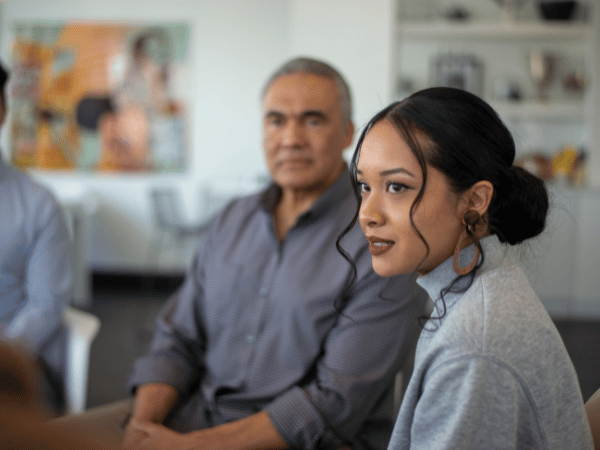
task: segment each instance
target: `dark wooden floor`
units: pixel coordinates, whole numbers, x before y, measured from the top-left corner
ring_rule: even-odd
[[[155,316],[170,293],[174,291],[182,281],[182,276],[162,277],[158,279],[122,276],[118,277],[95,276],[93,305],[90,310],[101,319],[102,327],[92,347],[91,354],[88,393],[88,407],[97,406],[128,397],[126,383],[133,361],[147,351],[152,336]],[[565,343],[578,375],[584,400],[588,399],[600,386],[600,322],[586,321],[554,321]]]

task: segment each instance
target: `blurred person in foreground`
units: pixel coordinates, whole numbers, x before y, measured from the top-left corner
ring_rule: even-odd
[[[90,440],[71,427],[60,427],[54,422],[48,421],[47,409],[39,401],[36,390],[38,371],[35,363],[27,355],[4,343],[0,343],[0,450],[77,450],[81,449],[92,450],[100,450],[107,449]]]
[[[71,254],[71,240],[60,205],[48,190],[32,180],[29,176],[6,164],[0,156],[0,268],[0,339],[9,341],[34,355],[43,374],[41,388],[49,405],[56,414],[62,414],[64,406],[63,379],[65,362],[66,332],[62,319],[64,308],[71,301],[73,276]],[[4,123],[7,110],[4,90],[8,79],[8,72],[0,65],[0,125]]]
[[[181,288],[167,302],[158,316],[155,335],[149,354],[136,362],[128,385],[135,394],[132,411],[124,432],[123,449],[219,449],[324,448],[385,449],[393,426],[393,390],[395,376],[411,353],[419,331],[417,319],[427,298],[410,275],[385,279],[372,272],[367,241],[356,226],[340,244],[356,261],[356,271],[337,251],[335,242],[357,207],[349,173],[341,153],[353,140],[350,94],[346,83],[332,66],[302,57],[286,63],[269,79],[263,92],[263,129],[265,158],[273,181],[264,191],[233,201],[216,216]],[[352,290],[343,290],[352,276],[356,278]],[[120,419],[114,410],[111,431]],[[346,305],[343,311],[336,308],[336,302]],[[124,403],[123,416],[132,407]]]

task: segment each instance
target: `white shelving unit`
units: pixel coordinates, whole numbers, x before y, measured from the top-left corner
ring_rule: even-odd
[[[519,121],[554,122],[559,121],[564,123],[581,122],[585,120],[585,110],[583,102],[565,102],[545,103],[537,101],[529,101],[513,102],[497,101],[491,100],[490,104],[501,116],[507,119]]]
[[[398,30],[400,38],[435,39],[473,39],[471,38],[494,40],[500,39],[505,40],[538,39],[583,40],[590,37],[593,31],[592,26],[585,24],[572,24],[550,23],[537,21],[517,22],[484,20],[464,23],[459,22],[455,23],[438,20],[433,21],[411,22],[402,23]]]
[[[400,80],[412,83],[414,91],[431,85],[434,56],[449,53],[474,55],[483,63],[483,97],[495,108],[517,137],[517,151],[523,153],[541,148],[552,154],[567,143],[588,150],[589,184],[600,188],[600,93],[597,80],[600,76],[600,5],[595,5],[587,22],[551,22],[530,18],[524,21],[510,21],[493,14],[493,2],[489,1],[491,15],[461,22],[455,22],[439,19],[415,21],[404,20],[399,14],[396,22],[392,64],[395,99],[399,99],[411,92],[399,90]],[[531,49],[542,49],[558,56],[555,80],[550,88],[548,101],[538,101],[534,84],[529,75],[527,56]],[[570,94],[560,86],[560,77],[568,67],[584,67],[587,87],[582,95]],[[501,79],[519,84],[523,98],[517,102],[497,98],[494,86]],[[543,127],[550,128],[548,133]]]
[[[521,249],[514,249],[526,268],[532,285],[550,312],[554,316],[600,318],[598,295],[600,287],[600,165],[600,3],[595,0],[587,22],[547,22],[533,19],[533,14],[525,21],[510,22],[501,18],[497,10],[488,16],[481,14],[463,23],[438,20],[406,22],[398,15],[394,32],[392,78],[396,83],[396,100],[409,93],[397,90],[401,78],[412,80],[414,90],[425,88],[430,84],[434,58],[442,53],[473,54],[484,64],[483,96],[507,123],[522,151],[537,151],[545,147],[551,155],[564,144],[586,147],[587,153],[588,187],[580,188],[550,184],[551,208],[546,231]],[[549,92],[549,100],[543,103],[537,99],[535,87],[528,73],[527,54],[532,49],[540,49],[559,55],[558,74],[576,63],[582,63],[586,77],[586,87],[582,96],[570,96],[564,92],[558,78]],[[515,80],[522,88],[522,101],[501,100],[495,97],[494,83],[499,77]],[[495,2],[489,1],[490,11]],[[481,6],[483,1],[471,5]]]

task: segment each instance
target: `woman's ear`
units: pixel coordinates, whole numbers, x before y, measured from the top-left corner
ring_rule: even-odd
[[[491,183],[486,180],[480,180],[463,193],[463,205],[465,205],[465,211],[474,210],[478,212],[482,217],[486,214],[492,199],[494,189]]]

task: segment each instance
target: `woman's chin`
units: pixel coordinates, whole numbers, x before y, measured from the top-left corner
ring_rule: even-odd
[[[380,276],[385,277],[392,277],[398,275],[406,273],[402,269],[397,267],[393,267],[387,264],[380,264],[373,260],[373,266],[374,272]]]

